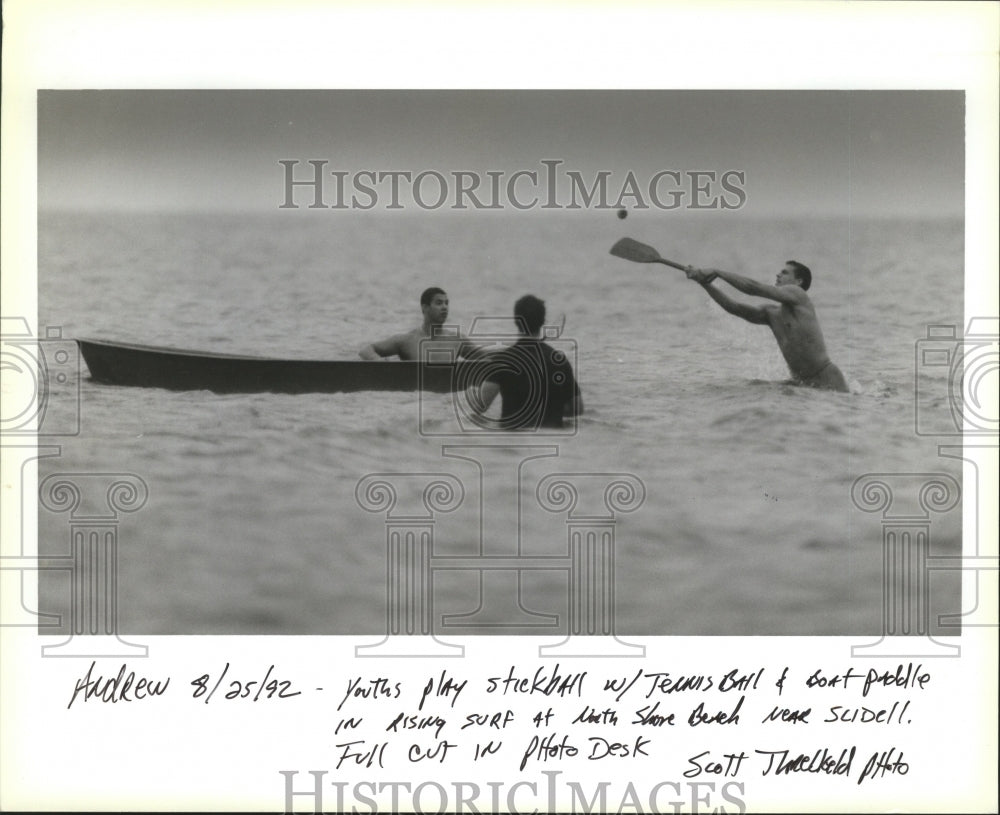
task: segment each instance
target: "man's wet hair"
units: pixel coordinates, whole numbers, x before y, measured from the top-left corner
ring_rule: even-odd
[[[420,306],[429,306],[434,297],[439,294],[446,295],[446,292],[442,289],[438,287],[429,287],[423,291],[420,297]]]
[[[794,260],[789,260],[785,263],[792,267],[795,276],[799,281],[803,290],[807,290],[811,287],[812,275],[811,270],[803,264]]]
[[[528,294],[517,300],[514,306],[514,317],[522,331],[532,336],[536,335],[541,329],[544,324],[546,315],[546,309],[544,301],[533,295]]]

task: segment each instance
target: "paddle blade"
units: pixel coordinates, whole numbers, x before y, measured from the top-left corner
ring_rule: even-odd
[[[627,237],[625,237],[616,242],[610,251],[610,254],[628,260],[642,263],[659,262],[661,259],[659,253],[652,247]]]
[[[629,238],[622,238],[609,250],[612,255],[636,262],[645,263],[659,263],[687,272],[689,268],[674,261],[661,257],[657,251],[652,247]]]

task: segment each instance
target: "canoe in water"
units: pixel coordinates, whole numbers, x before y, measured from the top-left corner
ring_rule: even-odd
[[[77,343],[94,382],[116,385],[161,388],[173,390],[206,390],[218,393],[325,393],[371,391],[426,391],[446,393],[472,384],[464,374],[470,374],[475,363],[424,363],[411,361],[319,360],[284,359],[213,353],[78,338]]]

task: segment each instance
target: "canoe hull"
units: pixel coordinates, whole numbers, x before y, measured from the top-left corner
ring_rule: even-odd
[[[413,361],[297,360],[220,354],[92,340],[78,339],[77,343],[93,381],[114,385],[159,388],[182,391],[205,390],[217,393],[254,393],[267,392],[292,394],[373,391],[411,392],[421,390],[445,394],[468,384],[462,374],[463,362],[452,364],[425,364]]]

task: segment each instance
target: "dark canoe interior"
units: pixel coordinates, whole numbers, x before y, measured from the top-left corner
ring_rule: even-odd
[[[468,376],[477,366],[473,363],[424,363],[409,361],[317,360],[283,359],[215,353],[85,339],[77,339],[77,343],[93,380],[105,384],[184,390],[206,390],[218,393],[325,393],[367,391],[428,391],[446,393],[472,384]]]

